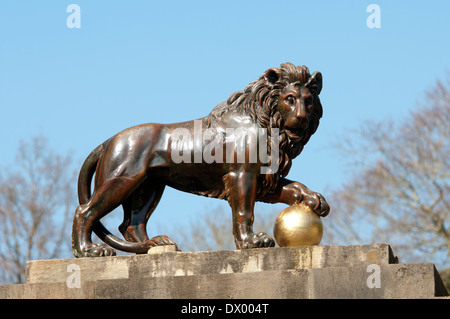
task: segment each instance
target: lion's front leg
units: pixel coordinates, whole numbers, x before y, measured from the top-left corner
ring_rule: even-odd
[[[241,172],[232,172],[226,175],[225,182],[228,193],[228,201],[232,209],[233,221],[233,233],[237,250],[241,249],[263,247],[272,247],[275,245],[275,241],[265,233],[261,232],[256,234],[253,231],[254,211],[254,207],[256,195],[256,174],[249,172]]]
[[[272,203],[284,203],[291,206],[299,203],[303,203],[311,208],[313,212],[322,217],[324,217],[328,215],[330,211],[330,207],[324,197],[319,193],[312,191],[302,184],[298,182],[295,182],[284,178],[279,181],[277,188],[273,191],[266,194],[260,201]]]

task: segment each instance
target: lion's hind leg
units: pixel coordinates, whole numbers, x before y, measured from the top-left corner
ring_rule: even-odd
[[[123,200],[127,198],[143,177],[139,178],[136,175],[136,179],[132,179],[124,177],[116,177],[105,180],[93,194],[90,200],[85,204],[78,206],[74,219],[73,224],[72,248],[73,252],[76,257],[86,257],[109,256],[115,254],[114,250],[106,245],[102,244],[93,244],[91,240],[91,235],[94,227],[101,218],[109,213],[114,209],[120,205]]]
[[[165,188],[165,185],[151,180],[149,177],[123,202],[124,215],[124,219],[119,229],[127,241],[140,243],[149,242],[153,242],[157,245],[161,245],[176,244],[166,236],[157,236],[151,239],[148,237],[146,228],[148,220],[159,202]]]

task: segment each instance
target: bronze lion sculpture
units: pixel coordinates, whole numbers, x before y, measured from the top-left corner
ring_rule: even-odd
[[[79,205],[74,216],[72,238],[72,248],[75,257],[111,256],[115,254],[114,248],[131,253],[146,253],[152,246],[175,244],[166,236],[148,237],[146,229],[147,221],[156,207],[166,186],[190,193],[227,200],[232,209],[233,234],[237,249],[274,246],[276,242],[265,233],[253,231],[255,201],[293,205],[301,202],[307,205],[319,216],[326,216],[329,212],[329,206],[321,194],[311,191],[304,184],[286,179],[293,159],[300,154],[303,148],[317,128],[322,114],[322,108],[319,97],[322,87],[322,76],[320,72],[310,73],[307,67],[286,63],[277,68],[270,68],[257,80],[250,83],[244,90],[233,93],[228,100],[217,105],[208,116],[197,120],[171,124],[144,124],[125,129],[95,148],[87,158],[81,168],[78,181]],[[125,240],[112,235],[99,220],[120,205],[124,206],[124,219],[119,228]],[[93,230],[104,243],[92,244],[91,237]],[[256,158],[254,154],[262,154],[261,149],[266,150],[269,155]],[[94,188],[91,195],[91,182],[94,177]]]

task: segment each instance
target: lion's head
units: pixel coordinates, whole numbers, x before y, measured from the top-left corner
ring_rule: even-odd
[[[322,107],[319,97],[322,87],[322,76],[320,72],[315,72],[311,75],[307,66],[296,66],[291,63],[284,63],[278,68],[272,68],[268,70],[257,80],[250,83],[244,90],[233,93],[228,99],[226,106],[220,104],[211,112],[210,116],[219,117],[226,112],[233,110],[242,110],[248,114],[263,128],[268,128],[268,137],[271,137],[271,129],[275,128],[279,129],[280,138],[279,143],[279,156],[278,161],[279,169],[275,176],[266,176],[264,184],[269,187],[276,185],[279,178],[287,175],[291,166],[291,160],[299,155],[311,136],[317,130],[322,113]]]

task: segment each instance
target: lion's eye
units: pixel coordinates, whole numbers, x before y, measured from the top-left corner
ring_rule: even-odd
[[[293,104],[295,103],[295,98],[291,95],[289,95],[286,99],[286,101],[287,103],[292,105]]]

